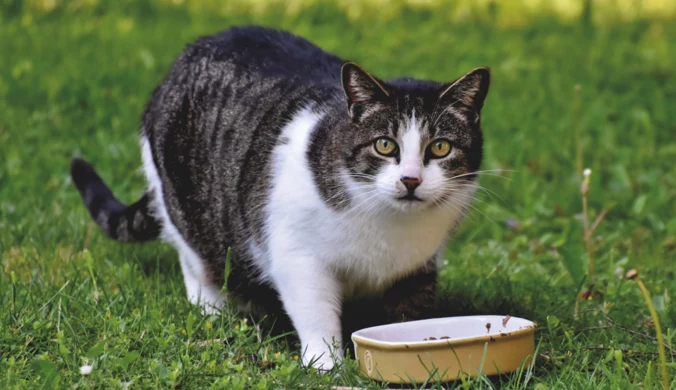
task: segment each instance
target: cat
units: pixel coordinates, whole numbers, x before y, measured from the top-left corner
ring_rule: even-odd
[[[472,201],[482,157],[480,113],[489,89],[489,69],[477,68],[453,82],[443,83],[405,78],[382,81],[352,62],[347,62],[290,33],[258,26],[241,26],[201,38],[186,46],[150,99],[143,114],[140,141],[148,188],[138,202],[127,206],[118,201],[89,163],[79,158],[72,159],[71,176],[92,217],[107,235],[119,241],[138,242],[160,238],[177,248],[189,300],[212,313],[229,301],[241,308],[287,315],[299,336],[304,364],[328,371],[341,359],[341,318],[343,305],[371,297],[379,298],[388,321],[419,319],[434,304],[438,257]],[[226,256],[231,250],[230,272],[225,281]]]

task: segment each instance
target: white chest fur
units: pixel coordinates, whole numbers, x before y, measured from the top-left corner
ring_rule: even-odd
[[[395,279],[420,267],[433,257],[443,245],[452,226],[461,216],[461,212],[433,207],[423,211],[405,213],[376,209],[367,199],[355,201],[347,211],[336,211],[328,207],[320,197],[305,157],[311,133],[320,118],[319,114],[308,109],[300,112],[283,130],[283,135],[289,141],[275,150],[274,183],[268,208],[267,230],[269,241],[266,259],[259,260],[273,263],[263,265],[263,269],[274,268],[276,261],[285,261],[277,267],[326,267],[343,279],[343,296],[367,294],[380,291]],[[275,260],[274,253],[279,251],[297,253],[298,259]]]

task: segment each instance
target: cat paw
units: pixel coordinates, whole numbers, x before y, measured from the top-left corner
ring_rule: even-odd
[[[304,359],[304,365],[308,367],[312,367],[316,369],[321,372],[327,372],[332,370],[335,364],[335,363],[331,357],[325,358],[324,356],[318,357],[320,358],[315,357],[308,359]]]
[[[202,303],[198,305],[200,306],[201,312],[203,316],[214,315],[220,315],[223,308],[222,306],[216,306],[212,304],[206,303]]]
[[[327,372],[333,369],[336,364],[340,361],[340,355],[334,354],[328,349],[319,351],[312,352],[308,351],[304,354],[302,359],[303,363],[306,367],[312,367],[316,369],[321,372]]]
[[[221,292],[220,290],[215,287],[209,286],[200,286],[200,288],[192,291],[188,290],[188,298],[190,302],[199,307],[203,315],[219,315],[223,309],[227,301],[226,295]]]

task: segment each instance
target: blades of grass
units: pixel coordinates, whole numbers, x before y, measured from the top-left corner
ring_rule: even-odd
[[[127,353],[124,358],[123,358],[118,361],[118,365],[123,371],[127,369],[127,367],[135,361],[140,357],[140,352],[138,351],[132,351],[128,353]]]
[[[477,372],[477,375],[481,375],[483,372],[483,368],[485,361],[486,356],[487,354],[488,342],[485,342],[484,346],[483,351],[480,362],[480,365]]]
[[[421,386],[422,387],[426,386],[429,382],[430,380],[434,378],[434,376],[438,370],[435,365],[431,358],[431,357],[428,352],[427,354],[426,354],[428,358],[429,358],[432,365],[431,364],[431,369],[426,366],[422,359],[420,355],[416,355],[421,365],[424,367],[428,374],[428,376]]]
[[[224,277],[224,281],[222,289],[223,292],[226,293],[228,292],[228,284],[229,276],[231,272],[231,248],[228,248],[227,250],[225,262]]]
[[[63,290],[67,287],[70,282],[71,281],[66,281],[64,285],[62,285],[60,289],[49,299],[38,309],[39,312],[43,311]]]
[[[652,361],[649,360],[647,364],[646,373],[646,374],[643,381],[644,383],[644,387],[647,389],[652,389],[653,387],[653,374]]]
[[[86,355],[89,360],[93,361],[101,355],[105,346],[106,341],[101,341],[89,349]]]
[[[57,389],[60,381],[60,375],[59,371],[51,362],[43,360],[34,360],[31,364],[31,366],[35,372],[42,377],[43,381],[39,389]]]
[[[666,355],[659,317],[653,304],[650,293],[638,275],[638,271],[632,270],[627,275],[628,278],[634,280],[640,289],[643,295],[651,315],[655,327],[661,366],[661,375],[664,389],[669,389],[669,377],[667,367]]]

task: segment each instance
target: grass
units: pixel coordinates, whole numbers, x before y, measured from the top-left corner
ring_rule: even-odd
[[[300,367],[295,344],[259,335],[254,324],[231,312],[206,318],[187,302],[176,254],[164,244],[125,245],[107,240],[93,226],[68,176],[70,158],[79,154],[91,160],[122,201],[133,201],[144,191],[136,133],[144,104],[185,42],[236,24],[257,23],[289,29],[348,59],[354,60],[382,78],[406,75],[448,81],[477,66],[490,65],[494,79],[484,111],[485,169],[505,169],[499,177],[484,175],[480,183],[490,192],[481,194],[474,211],[450,243],[440,277],[448,314],[504,313],[533,319],[540,325],[537,332],[538,356],[533,367],[518,374],[488,379],[479,377],[443,387],[482,388],[662,388],[654,324],[637,284],[621,276],[636,267],[652,297],[663,330],[672,389],[676,386],[676,306],[673,302],[676,283],[676,24],[672,18],[646,17],[583,25],[575,18],[562,20],[546,10],[515,26],[494,23],[499,7],[457,18],[445,11],[448,4],[410,9],[401,2],[385,9],[365,8],[356,18],[335,5],[316,5],[289,13],[279,6],[217,9],[212,2],[110,1],[52,2],[3,0],[0,7],[0,388],[153,388],[326,388],[330,385],[384,387],[358,376],[354,360],[327,376]],[[593,169],[587,203],[590,222],[607,208],[608,212],[591,238],[596,276],[588,280],[582,218],[581,173],[576,165],[577,145],[583,167]],[[94,366],[91,374],[83,377],[79,370],[85,363]],[[585,300],[579,297],[591,282],[596,285]]]

